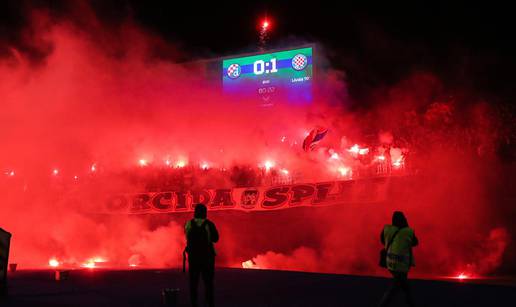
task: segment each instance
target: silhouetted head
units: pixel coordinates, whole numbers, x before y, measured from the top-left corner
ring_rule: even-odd
[[[204,204],[200,204],[200,203],[195,205],[194,218],[206,219],[207,217],[207,208]]]
[[[397,227],[400,228],[408,227],[408,222],[403,212],[399,211],[395,211],[393,214],[392,219],[392,225]]]

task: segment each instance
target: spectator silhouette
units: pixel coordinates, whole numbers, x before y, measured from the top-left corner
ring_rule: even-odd
[[[214,307],[214,291],[215,251],[214,245],[219,239],[219,235],[214,223],[207,219],[207,209],[205,205],[201,204],[195,205],[194,218],[186,223],[185,227],[185,231],[187,242],[186,252],[188,253],[189,273],[190,295],[192,307],[198,307],[198,286],[200,277],[202,276],[206,292],[206,301],[210,307]]]
[[[415,306],[411,291],[409,285],[407,276],[411,266],[414,266],[414,258],[412,252],[412,248],[418,244],[418,240],[413,229],[409,227],[407,220],[404,214],[399,211],[394,211],[392,218],[392,225],[386,225],[381,233],[381,243],[387,248],[387,258],[386,260],[387,268],[393,276],[393,283],[391,287],[384,295],[379,306],[388,306],[393,296],[401,290],[404,292],[408,306]]]

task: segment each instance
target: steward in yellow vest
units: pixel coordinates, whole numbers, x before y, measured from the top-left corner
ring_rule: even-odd
[[[409,227],[407,219],[401,211],[394,211],[392,218],[392,225],[385,225],[381,233],[381,242],[385,247],[387,254],[386,262],[387,268],[393,276],[393,286],[385,293],[379,306],[388,306],[394,294],[401,290],[405,293],[406,301],[409,306],[415,306],[410,289],[407,277],[410,267],[415,265],[414,258],[412,252],[412,248],[418,245],[418,241],[413,229]]]
[[[414,257],[412,253],[412,247],[417,246],[418,240],[414,233],[414,230],[407,225],[405,226],[401,223],[397,223],[399,226],[391,225],[385,225],[382,232],[381,241],[387,249],[388,242],[391,242],[387,252],[387,266],[388,270],[398,272],[408,272],[411,266],[415,265]],[[406,219],[404,223],[406,224]]]

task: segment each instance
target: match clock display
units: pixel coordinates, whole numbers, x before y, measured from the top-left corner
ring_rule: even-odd
[[[289,103],[304,103],[312,101],[312,73],[313,51],[311,47],[274,52],[234,58],[223,60],[222,67],[223,88],[225,93],[232,94],[245,98],[251,96],[255,96],[267,103],[271,103],[274,99],[277,103],[283,101]]]

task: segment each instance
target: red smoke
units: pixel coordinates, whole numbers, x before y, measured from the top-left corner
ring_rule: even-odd
[[[380,231],[394,209],[404,210],[422,245],[415,250],[416,272],[423,274],[454,274],[459,270],[483,275],[493,272],[502,264],[507,247],[512,243],[512,231],[499,216],[493,194],[498,192],[495,179],[499,164],[492,149],[499,135],[489,105],[475,101],[465,104],[448,97],[441,99],[445,87],[431,74],[414,74],[390,89],[378,89],[373,108],[350,111],[345,108],[349,101],[342,96],[346,87],[339,73],[331,71],[318,75],[317,100],[309,108],[294,108],[284,104],[271,109],[258,109],[249,101],[228,102],[216,86],[206,82],[202,69],[193,65],[181,65],[153,56],[153,48],[164,45],[162,41],[129,24],[117,29],[106,29],[94,22],[82,28],[68,21],[55,21],[40,14],[25,38],[48,53],[41,62],[35,63],[13,46],[9,56],[0,60],[0,96],[2,100],[0,139],[0,167],[15,173],[0,180],[0,225],[13,233],[11,260],[23,267],[47,267],[51,258],[70,266],[96,263],[95,258],[102,257],[111,266],[179,266],[184,245],[182,226],[190,215],[138,216],[106,216],[94,214],[99,203],[85,201],[113,191],[132,192],[143,188],[123,176],[114,176],[79,192],[62,188],[60,181],[73,178],[81,182],[97,172],[125,173],[146,165],[169,163],[176,165],[199,160],[207,167],[229,167],[233,165],[256,165],[268,160],[287,170],[301,171],[307,181],[326,178],[328,166],[320,158],[329,148],[343,152],[355,144],[373,149],[382,142],[409,149],[411,167],[419,171],[393,192],[387,202],[322,208],[298,208],[279,212],[255,213],[216,212],[211,214],[221,231],[221,241],[218,245],[219,265],[265,268],[364,274],[376,274]],[[331,128],[322,150],[309,156],[299,148],[285,145],[283,140],[302,140],[305,132],[318,125]],[[210,178],[217,186],[226,187],[232,184],[223,178]]]

